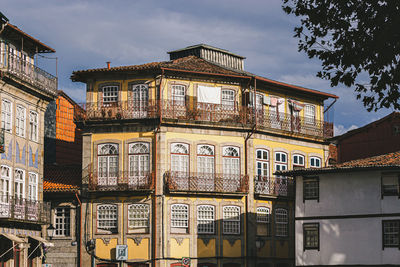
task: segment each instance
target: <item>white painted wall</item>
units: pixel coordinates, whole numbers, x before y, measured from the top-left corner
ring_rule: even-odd
[[[314,200],[306,200],[303,204],[303,181],[301,176],[296,179],[296,220],[295,224],[296,238],[295,244],[296,258],[296,265],[327,265],[350,264],[400,264],[400,250],[396,248],[388,248],[382,249],[382,220],[400,219],[400,216],[394,217],[384,217],[362,218],[301,220],[301,217],[353,215],[400,213],[400,199],[396,196],[385,196],[381,199],[381,172],[376,170],[371,172],[363,172],[328,174],[319,175],[319,187],[320,201]],[[303,224],[312,222],[320,222],[320,251],[314,250],[303,251]]]

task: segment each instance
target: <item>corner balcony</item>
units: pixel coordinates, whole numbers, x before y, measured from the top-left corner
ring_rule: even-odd
[[[4,195],[0,197],[0,220],[4,220],[4,219],[12,221],[19,221],[27,223],[46,224],[50,224],[50,202],[44,202],[25,199],[8,196]]]
[[[244,175],[230,174],[212,174],[200,173],[190,172],[192,173],[184,172],[178,172],[170,171],[165,173],[165,179],[167,187],[170,192],[210,193],[234,193],[243,194],[248,192],[248,177]]]
[[[154,172],[143,172],[121,171],[118,172],[110,172],[106,173],[98,172],[93,172],[89,173],[89,182],[88,187],[89,191],[150,191],[154,189]]]
[[[146,119],[159,117],[158,106],[158,102],[151,100],[147,101],[121,101],[105,103],[95,102],[88,102],[80,105],[83,110],[75,109],[75,117],[77,121],[94,121],[117,120]]]
[[[50,74],[20,57],[9,53],[5,51],[1,51],[1,55],[0,58],[4,61],[0,61],[0,69],[5,70],[5,73],[22,81],[27,83],[45,93],[53,96],[57,96],[57,86],[58,82],[56,77]]]
[[[275,177],[259,176],[254,177],[254,193],[259,196],[264,197],[277,197],[294,198],[294,184],[293,180],[285,177]]]
[[[333,123],[306,117],[295,116],[289,113],[283,113],[259,110],[256,113],[256,118],[257,128],[264,130],[280,133],[284,133],[285,132],[293,134],[315,137],[322,138],[329,138],[333,137]]]

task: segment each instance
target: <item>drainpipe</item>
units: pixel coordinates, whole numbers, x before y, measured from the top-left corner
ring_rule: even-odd
[[[79,255],[79,265],[80,267],[82,263],[81,258],[82,253],[81,252],[81,246],[82,242],[81,238],[82,226],[82,205],[81,200],[80,200],[78,195],[76,191],[75,194],[77,200],[79,204],[80,215],[79,222],[79,245],[78,249]]]

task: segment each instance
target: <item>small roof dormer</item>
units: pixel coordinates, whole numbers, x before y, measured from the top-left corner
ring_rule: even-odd
[[[244,61],[245,57],[231,53],[230,51],[223,49],[204,44],[199,44],[197,45],[189,46],[185,48],[172,51],[168,52],[170,56],[170,60],[174,60],[180,58],[192,55],[206,60],[210,62],[215,63],[222,66],[230,69],[239,70],[244,70]]]

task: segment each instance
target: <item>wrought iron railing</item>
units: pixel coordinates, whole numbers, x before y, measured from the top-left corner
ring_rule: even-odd
[[[260,195],[273,196],[280,197],[278,196],[289,197],[294,197],[294,191],[293,182],[292,178],[280,177],[255,176],[254,181],[254,193]]]
[[[189,105],[190,104],[180,101],[166,100],[162,102],[162,115],[163,119],[174,119],[182,121],[191,121],[207,123],[217,123],[221,125],[235,125],[248,123],[246,122],[244,110],[247,108],[236,105],[238,104],[230,105],[216,104],[208,103],[204,103],[200,102]]]
[[[18,220],[28,222],[32,222],[42,224],[48,224],[50,221],[50,202],[44,202],[26,199],[18,198],[6,195],[0,195],[0,219],[7,219]]]
[[[262,110],[255,111],[250,107],[239,106],[236,104],[232,105],[228,105],[205,103],[187,103],[183,101],[166,100],[162,101],[151,100],[147,101],[128,101],[106,103],[95,102],[91,103],[81,104],[83,110],[75,109],[75,117],[78,121],[95,120],[101,121],[108,120],[157,118],[161,116],[164,122],[185,123],[202,123],[215,126],[227,126],[240,127],[244,126],[251,127],[256,123],[257,129],[273,132],[284,133],[322,138],[328,138],[333,137],[333,123],[327,122],[313,118],[294,116],[293,114]]]
[[[295,116],[293,114],[270,111],[258,110],[256,112],[256,116],[250,116],[254,112],[249,110],[247,117],[250,121],[256,119],[257,127],[261,129],[265,129],[270,131],[283,132],[289,132],[295,134],[325,138],[333,137],[333,123],[325,122],[322,120],[318,120],[314,118],[309,118],[305,117]]]
[[[236,174],[223,174],[219,173],[211,174],[200,173],[190,172],[179,172],[169,171],[165,173],[165,180],[169,191],[182,192],[198,192],[221,193],[248,193],[248,177],[244,175]]]
[[[105,173],[95,171],[89,173],[89,180],[88,189],[91,191],[135,191],[150,190],[154,189],[154,172],[139,172],[127,171],[107,172],[103,172]]]
[[[160,106],[153,100],[148,101],[121,101],[105,103],[95,102],[90,102],[79,105],[84,109],[75,109],[75,116],[76,120],[81,121],[87,121],[89,120],[94,121],[98,120],[103,121],[103,120],[138,119],[155,118],[159,116],[158,107]]]
[[[16,55],[12,55],[12,54],[8,52],[2,51],[2,55],[3,61],[0,66],[6,67],[8,73],[50,94],[55,95],[57,94],[57,86],[58,82],[56,77],[50,74],[38,67],[24,59]]]

